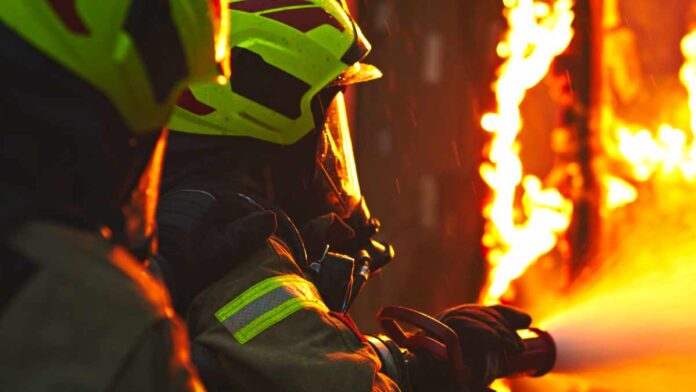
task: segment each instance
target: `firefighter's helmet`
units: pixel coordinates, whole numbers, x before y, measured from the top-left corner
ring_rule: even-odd
[[[232,49],[232,76],[228,85],[223,86],[212,83],[192,85],[183,95],[169,125],[172,130],[195,134],[249,137],[280,145],[291,145],[321,125],[314,124],[313,105],[330,105],[318,101],[318,93],[328,86],[350,84],[380,77],[381,73],[374,67],[358,62],[369,53],[370,45],[349,13],[344,3],[336,0],[292,0],[274,1],[232,0],[229,5],[233,22],[231,27],[230,42]]]
[[[132,132],[138,133],[160,128],[167,120],[182,88],[195,81],[210,80],[216,76],[224,78],[229,65],[225,63],[229,54],[227,43],[229,20],[226,0],[99,0],[46,0],[42,1],[2,0],[0,4],[0,22],[27,41],[39,51],[80,77],[106,95],[122,116]]]

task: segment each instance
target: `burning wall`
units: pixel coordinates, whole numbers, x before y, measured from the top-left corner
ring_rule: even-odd
[[[601,35],[601,45],[593,48],[592,56],[603,59],[593,71],[601,82],[590,86],[570,86],[570,90],[588,87],[596,91],[594,106],[580,109],[593,132],[587,136],[595,154],[591,162],[592,173],[600,185],[593,196],[601,220],[592,233],[596,251],[584,264],[578,277],[569,275],[569,253],[563,246],[579,246],[566,236],[572,208],[582,201],[583,177],[575,184],[572,179],[581,163],[556,158],[556,166],[544,180],[524,174],[517,134],[526,132],[525,112],[519,110],[525,92],[540,83],[554,58],[565,50],[570,38],[573,13],[583,1],[505,0],[510,30],[498,49],[504,59],[495,88],[499,110],[483,117],[482,126],[493,135],[481,173],[491,189],[491,197],[483,212],[488,222],[484,240],[492,273],[482,297],[487,303],[504,299],[532,309],[536,316],[542,315],[559,344],[559,371],[574,376],[573,381],[555,379],[518,385],[518,390],[562,390],[569,385],[602,386],[612,391],[666,390],[691,385],[690,375],[696,372],[692,359],[696,353],[696,321],[690,321],[689,311],[695,307],[696,247],[692,242],[696,229],[696,216],[691,195],[696,188],[696,32],[689,34],[689,16],[694,2],[641,0],[592,2],[595,12],[603,13],[602,23],[591,33]],[[554,143],[574,143],[561,126],[546,135]],[[553,173],[565,173],[571,180],[569,186],[560,186]],[[554,151],[573,150],[562,146]],[[516,281],[529,268],[529,273]]]
[[[517,137],[522,128],[521,104],[528,90],[537,85],[547,73],[553,60],[567,48],[573,35],[571,26],[574,15],[571,9],[574,3],[570,0],[559,0],[551,4],[529,0],[506,1],[506,12],[510,28],[505,38],[498,46],[498,54],[505,59],[494,86],[498,107],[496,113],[487,113],[482,119],[482,127],[493,135],[487,151],[488,161],[481,166],[481,175],[491,189],[491,197],[484,207],[484,216],[488,220],[483,242],[488,251],[487,258],[491,266],[490,278],[483,297],[485,303],[497,303],[509,288],[511,282],[522,275],[533,262],[554,248],[558,236],[568,228],[573,205],[555,189],[545,189],[538,177],[526,174],[519,156]]]

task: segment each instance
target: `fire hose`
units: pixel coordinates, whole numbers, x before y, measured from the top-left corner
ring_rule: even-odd
[[[463,387],[473,384],[486,384],[496,379],[518,377],[540,377],[551,371],[556,361],[556,346],[550,333],[534,328],[517,332],[523,340],[524,349],[519,355],[504,355],[497,353],[463,353],[457,334],[449,327],[433,317],[409,308],[394,306],[384,307],[378,314],[377,318],[385,334],[377,337],[367,337],[382,359],[384,350],[394,352],[394,347],[388,348],[389,344],[394,344],[401,350],[406,350],[412,353],[427,351],[444,362],[449,364],[453,378],[458,385]],[[482,371],[474,372],[473,360],[484,364]],[[395,367],[388,358],[383,364],[388,372],[390,367]],[[410,326],[410,331],[406,331],[403,326]]]

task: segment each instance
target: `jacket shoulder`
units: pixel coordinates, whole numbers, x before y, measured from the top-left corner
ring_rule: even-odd
[[[82,293],[85,302],[101,302],[121,312],[131,312],[149,320],[157,319],[171,314],[171,308],[167,290],[123,247],[115,246],[97,234],[76,229],[68,226],[45,222],[29,222],[20,228],[6,240],[8,246],[38,267],[37,279],[41,279],[44,284],[53,286],[56,295],[78,292]]]
[[[142,268],[125,249],[117,247],[95,234],[52,223],[32,222],[24,225],[3,240],[4,244],[28,262],[35,264],[35,272],[16,294],[0,315],[0,390],[11,385],[16,390],[46,390],[47,385],[63,385],[70,390],[105,390],[130,364],[133,352],[162,322],[170,323],[173,317],[166,290]]]

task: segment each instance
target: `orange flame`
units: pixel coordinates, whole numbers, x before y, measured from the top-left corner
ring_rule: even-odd
[[[606,242],[601,255],[594,262],[601,265],[592,277],[583,277],[591,283],[590,290],[582,291],[577,284],[571,293],[562,292],[571,299],[545,311],[561,311],[553,320],[565,320],[568,330],[584,337],[574,341],[581,347],[614,354],[640,340],[633,332],[648,333],[653,328],[668,325],[654,335],[663,337],[670,333],[680,337],[674,344],[674,352],[682,352],[689,335],[679,329],[688,324],[682,310],[692,306],[693,285],[688,284],[694,270],[688,266],[692,242],[687,239],[693,232],[693,217],[690,213],[689,195],[696,183],[696,28],[682,39],[681,50],[685,60],[678,76],[688,93],[689,125],[680,126],[674,121],[645,125],[630,123],[619,118],[609,98],[604,97],[600,138],[606,156],[609,166],[594,165],[604,189],[602,204],[605,219],[600,234]],[[506,1],[510,31],[497,50],[506,60],[496,87],[499,107],[497,113],[487,114],[482,120],[483,128],[494,133],[488,164],[482,166],[481,172],[494,194],[484,211],[487,222],[484,243],[489,250],[488,259],[492,269],[483,299],[487,303],[497,302],[509,287],[509,283],[549,249],[554,247],[558,238],[567,228],[573,205],[555,189],[543,189],[538,178],[525,176],[518,154],[517,134],[522,130],[519,105],[526,91],[534,85],[525,82],[532,79],[531,72],[518,65],[535,51],[540,43],[529,44],[520,60],[513,61],[516,52],[510,43],[533,39],[515,26],[511,13],[515,7],[533,9],[533,1]],[[635,346],[654,356],[649,370],[629,352],[620,370],[606,368],[606,375],[589,374],[587,380],[609,380],[623,390],[655,390],[654,383],[645,383],[645,375],[667,362],[657,354],[667,351],[664,339],[657,339],[656,346]],[[615,50],[620,46],[636,42],[619,40],[605,49],[604,68],[610,65],[618,70],[621,87],[641,89],[625,68],[634,64],[614,64],[625,52]],[[670,364],[662,379],[676,380],[669,385],[691,385],[674,375],[693,374],[692,367],[679,372]],[[606,14],[605,31],[610,31],[621,18],[617,10]],[[535,191],[545,193],[549,199],[546,203],[527,205]],[[535,208],[548,213],[537,227],[531,224]],[[654,184],[652,198],[642,193],[642,183]],[[651,317],[632,317],[631,314],[651,314],[663,313],[659,324]],[[597,341],[587,340],[593,332],[582,329],[588,325],[596,325]],[[635,208],[612,215],[606,213],[633,203]],[[548,325],[559,343],[565,336],[556,335],[558,326]],[[665,188],[676,184],[687,185],[675,192]],[[548,300],[538,299],[542,307],[551,305]],[[515,193],[521,184],[521,205]],[[692,363],[689,356],[682,364],[683,369]],[[623,327],[625,320],[631,320],[631,330]],[[502,84],[509,72],[507,78],[517,83]],[[618,97],[624,104],[633,99]],[[576,301],[581,309],[569,308]],[[559,388],[541,388],[537,390],[563,390]],[[606,1],[614,7],[619,3]],[[617,302],[624,295],[625,301]]]
[[[607,174],[601,177],[604,189],[604,205],[602,211],[605,215],[609,211],[614,210],[632,203],[638,199],[638,192],[635,187],[621,178]]]
[[[157,241],[154,235],[156,227],[156,213],[159,196],[162,168],[166,151],[166,146],[168,135],[168,130],[164,129],[158,139],[146,168],[140,178],[137,186],[131,196],[130,203],[124,209],[124,214],[127,218],[127,227],[128,239],[131,244],[136,244],[140,242],[151,240],[150,245],[150,251],[154,254],[157,248]],[[111,233],[102,233],[103,235]]]
[[[684,316],[693,305],[693,243],[694,217],[691,211],[690,195],[696,183],[696,29],[682,38],[681,51],[685,60],[679,75],[681,82],[687,91],[690,124],[679,127],[667,122],[654,127],[628,123],[617,116],[610,98],[605,98],[602,108],[604,116],[600,135],[610,166],[595,166],[604,186],[603,205],[604,219],[601,235],[605,245],[594,261],[593,274],[577,279],[571,292],[562,292],[568,297],[545,310],[551,314],[543,328],[549,328],[561,350],[555,371],[580,378],[546,380],[548,384],[535,390],[577,390],[575,383],[589,383],[604,390],[646,391],[675,389],[692,383],[694,348],[689,343],[693,329],[690,318]],[[634,208],[612,214],[606,213],[636,202]],[[615,66],[616,56],[605,56],[606,66]],[[570,331],[582,339],[570,340],[564,333]],[[563,386],[549,384],[561,381],[570,383]],[[538,300],[542,308],[550,305],[544,300]],[[650,193],[640,194],[644,189],[652,189]],[[641,187],[641,183],[648,183],[652,187]],[[659,314],[659,322],[655,322],[654,314]]]
[[[655,133],[644,126],[622,124],[620,120],[614,119],[612,137],[605,141],[605,148],[609,153],[629,166],[630,175],[634,181],[645,182],[657,176],[668,178],[680,178],[688,182],[696,182],[696,115],[696,59],[696,29],[683,38],[681,48],[685,61],[680,72],[680,80],[685,87],[689,96],[688,105],[691,113],[690,126],[690,133],[669,124],[661,124]]]
[[[221,85],[226,85],[231,75],[230,43],[229,41],[231,27],[230,22],[230,13],[228,3],[229,2],[222,0],[218,2],[214,2],[216,15],[214,17],[219,18],[215,31],[215,59],[219,66],[222,74],[217,76],[216,82]]]
[[[619,117],[611,116],[602,131],[610,137],[603,140],[608,156],[628,168],[628,173],[622,173],[628,182],[607,172],[601,173],[605,187],[604,206],[610,210],[635,202],[637,208],[628,211],[628,215],[606,215],[606,226],[610,226],[611,238],[621,239],[603,250],[599,272],[592,279],[580,280],[574,289],[543,324],[544,328],[550,330],[560,350],[555,371],[569,378],[550,381],[558,384],[537,390],[567,390],[576,383],[588,384],[588,389],[646,391],[683,389],[693,383],[694,361],[693,318],[687,316],[694,305],[694,279],[696,272],[692,239],[696,225],[691,198],[696,180],[696,40],[696,28],[682,39],[681,50],[685,60],[678,76],[688,94],[690,133],[665,122],[654,130],[638,125],[626,125]],[[639,189],[633,184],[646,183],[656,185],[652,196],[641,199]],[[613,115],[610,101],[605,103],[605,113]],[[567,331],[583,338],[578,340],[569,339]],[[630,328],[626,328],[626,320],[630,320]]]
[[[505,60],[499,71],[499,76],[494,86],[498,107],[497,112],[484,114],[481,123],[483,128],[492,134],[487,162],[481,165],[480,174],[491,190],[491,196],[482,213],[487,221],[482,242],[488,251],[487,259],[491,269],[482,301],[488,304],[497,303],[508,290],[512,281],[521,276],[531,264],[554,248],[559,238],[569,227],[573,207],[572,202],[561,195],[557,189],[545,189],[540,178],[525,174],[519,155],[520,146],[516,139],[522,128],[520,106],[528,90],[537,85],[547,74],[554,59],[566,50],[574,34],[572,27],[574,17],[572,0],[554,0],[550,6],[547,2],[531,0],[504,0],[505,11],[510,29],[496,51]],[[516,203],[516,196],[521,184],[522,190],[521,206]]]

